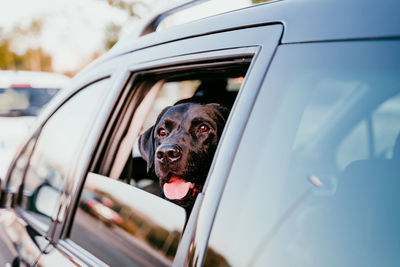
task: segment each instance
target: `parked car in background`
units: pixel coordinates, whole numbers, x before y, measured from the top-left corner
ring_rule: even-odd
[[[66,86],[70,79],[64,75],[53,73],[26,71],[0,71],[0,164],[0,178],[3,179],[6,171],[18,146],[28,132],[28,130],[32,122],[45,106],[55,95],[62,87]]]
[[[256,5],[161,29],[156,26],[163,18],[185,11],[180,6],[150,19],[140,36],[132,35],[118,42],[111,50],[73,78],[70,89],[41,113],[31,134],[13,160],[2,185],[0,200],[0,265],[81,266],[303,266],[311,267],[364,266],[400,266],[400,193],[400,28],[400,1],[346,0],[283,0]],[[183,208],[152,194],[156,182],[146,171],[146,164],[137,152],[137,137],[154,123],[160,110],[178,100],[191,97],[212,99],[232,107],[204,186],[189,215]],[[198,14],[197,6],[193,6],[193,13]]]

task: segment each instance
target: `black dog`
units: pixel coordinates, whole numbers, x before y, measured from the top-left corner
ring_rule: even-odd
[[[190,103],[184,103],[168,107],[163,110],[158,117],[154,126],[141,135],[139,139],[139,149],[142,156],[147,161],[147,170],[154,168],[156,176],[159,178],[163,194],[166,198],[190,211],[198,192],[201,192],[216,149],[227,118],[229,114],[229,110],[221,105],[213,103],[208,104]]]

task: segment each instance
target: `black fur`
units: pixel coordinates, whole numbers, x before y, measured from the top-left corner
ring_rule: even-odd
[[[210,166],[227,118],[229,114],[229,110],[219,104],[213,103],[206,104],[192,103],[181,103],[164,109],[157,118],[155,125],[142,134],[139,139],[139,149],[142,156],[146,161],[148,171],[154,170],[160,181],[161,189],[168,180],[172,173],[195,185],[184,198],[172,201],[190,210],[194,202],[197,193],[201,191],[205,182],[208,172]]]

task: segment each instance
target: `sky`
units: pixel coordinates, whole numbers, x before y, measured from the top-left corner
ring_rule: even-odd
[[[130,32],[135,31],[140,27],[140,19],[129,17],[128,13],[108,5],[107,0],[4,0],[0,0],[0,26],[6,33],[13,27],[17,25],[27,28],[32,20],[39,19],[43,21],[42,31],[39,38],[24,40],[15,48],[16,52],[22,52],[28,47],[36,48],[40,47],[46,52],[52,55],[53,59],[53,68],[55,72],[73,72],[91,61],[94,53],[98,52],[103,53],[104,51],[105,27],[111,23],[123,26],[120,37],[123,37]],[[138,13],[144,18],[152,14],[155,10],[171,4],[178,0],[142,0],[148,6],[138,9]],[[214,3],[218,3],[219,7],[223,10],[233,6],[240,7],[250,0],[215,0]]]
[[[127,24],[134,25],[126,12],[110,7],[105,0],[11,0],[13,1],[0,0],[0,27],[7,32],[15,25],[19,25],[27,27],[33,19],[42,19],[44,22],[40,38],[36,40],[30,40],[28,43],[24,43],[15,50],[23,51],[27,46],[36,47],[40,46],[47,52],[53,55],[53,67],[55,71],[60,72],[69,71],[74,69],[84,62],[90,59],[94,52],[99,51],[103,49],[104,31],[106,25],[111,22],[122,25]]]

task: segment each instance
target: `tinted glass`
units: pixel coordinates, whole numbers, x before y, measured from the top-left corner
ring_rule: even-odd
[[[400,42],[396,41],[360,42],[308,44],[280,46],[250,118],[227,183],[211,234],[205,265],[213,266],[399,266],[400,243],[397,239],[400,235],[400,195],[398,191],[400,185]]]
[[[85,138],[90,129],[105,93],[108,91],[107,80],[102,80],[82,90],[59,108],[46,123],[43,127],[39,136],[30,160],[28,168],[25,175],[24,192],[28,200],[22,204],[29,212],[47,225],[50,221],[49,215],[54,215],[55,210],[58,205],[63,189],[67,182],[67,177],[72,170],[72,165],[79,157],[80,150],[84,144]],[[16,176],[18,171],[14,171]]]
[[[107,177],[89,173],[81,197],[71,233],[71,239],[106,263],[111,266],[166,266],[170,265],[175,254],[186,219],[186,214],[184,209],[170,202],[129,185]]]

